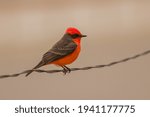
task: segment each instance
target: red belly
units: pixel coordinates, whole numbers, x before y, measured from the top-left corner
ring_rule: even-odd
[[[80,45],[78,45],[76,49],[75,48],[74,52],[66,56],[51,63],[49,64],[53,64],[61,66],[65,65],[70,64],[76,60],[80,52]]]

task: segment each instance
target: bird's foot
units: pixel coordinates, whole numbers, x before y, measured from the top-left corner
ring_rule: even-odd
[[[64,73],[65,76],[68,71],[64,68],[62,72]]]
[[[71,69],[66,66],[63,66],[63,72],[65,76],[66,74],[71,72]]]

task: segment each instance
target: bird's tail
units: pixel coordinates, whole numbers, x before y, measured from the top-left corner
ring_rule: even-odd
[[[34,70],[35,69],[36,69],[44,65],[44,62],[42,60],[41,63],[40,61],[38,65],[37,65],[25,75],[26,77],[31,74]]]

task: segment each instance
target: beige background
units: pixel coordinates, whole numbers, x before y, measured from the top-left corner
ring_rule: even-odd
[[[32,68],[40,61],[43,54],[50,49],[53,44],[61,38],[66,28],[71,26],[76,27],[84,34],[88,34],[88,37],[82,40],[82,51],[78,60],[69,66],[72,67],[81,67],[93,65],[103,64],[131,56],[145,51],[146,50],[150,49],[150,0],[81,0],[52,0],[0,0],[0,75],[16,73]],[[107,68],[73,72],[65,76],[61,73],[51,74],[41,73],[33,73],[27,78],[22,75],[18,77],[5,79],[0,79],[0,99],[150,99],[150,54],[141,58]],[[42,69],[62,69],[55,66],[51,65],[49,66],[42,67]]]

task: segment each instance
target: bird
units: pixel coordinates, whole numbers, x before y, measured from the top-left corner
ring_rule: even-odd
[[[63,70],[62,70],[64,74],[72,72],[70,71],[72,70],[68,67],[66,65],[70,64],[75,61],[78,57],[81,49],[81,43],[80,45],[81,39],[81,38],[86,37],[88,36],[86,35],[81,34],[81,33],[78,29],[73,27],[68,27],[70,28],[67,28],[62,38],[52,46],[52,48],[46,52],[43,56],[41,61],[31,70],[26,74],[26,78],[29,75],[35,70],[41,67],[46,65],[53,64],[59,66],[63,68]]]

